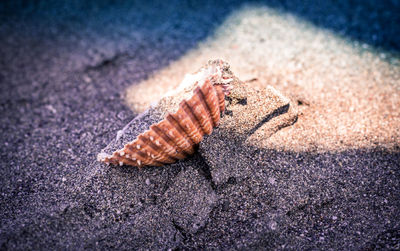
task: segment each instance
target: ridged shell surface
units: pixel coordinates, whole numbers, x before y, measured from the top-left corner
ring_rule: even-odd
[[[195,147],[202,140],[204,135],[208,135],[212,133],[214,127],[218,126],[220,122],[220,117],[225,108],[225,92],[224,85],[214,84],[208,79],[195,88],[191,97],[182,101],[175,113],[169,113],[164,119],[157,123],[150,126],[148,130],[137,136],[135,140],[125,145],[123,149],[117,151],[101,160],[107,163],[119,165],[144,166],[162,166],[165,164],[173,163],[194,153]]]

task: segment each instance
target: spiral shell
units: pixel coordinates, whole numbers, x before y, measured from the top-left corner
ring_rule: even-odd
[[[165,164],[173,163],[194,153],[196,145],[202,141],[204,135],[212,134],[213,128],[219,125],[221,113],[225,108],[225,95],[230,91],[226,84],[230,80],[221,78],[218,83],[216,75],[211,74],[203,80],[196,82],[195,87],[190,98],[184,99],[179,103],[179,107],[175,113],[168,113],[163,120],[151,125],[149,129],[137,136],[135,140],[125,145],[123,149],[115,151],[112,155],[105,156],[99,160],[106,163],[118,165],[145,166],[162,166]]]

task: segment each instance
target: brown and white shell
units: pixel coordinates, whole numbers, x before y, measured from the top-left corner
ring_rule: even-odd
[[[226,84],[231,80],[218,78],[222,81],[217,81],[218,76],[212,73],[201,81],[196,82],[195,87],[190,98],[184,99],[179,103],[179,107],[175,113],[168,113],[163,120],[150,126],[150,128],[136,137],[132,142],[128,143],[120,150],[116,151],[112,154],[99,159],[106,163],[118,165],[145,166],[162,166],[165,164],[173,163],[194,153],[195,146],[202,141],[204,135],[208,135],[212,133],[214,127],[218,126],[220,122],[220,117],[225,108],[225,94],[229,93],[229,85]]]

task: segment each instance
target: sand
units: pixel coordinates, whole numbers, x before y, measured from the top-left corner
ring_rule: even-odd
[[[397,150],[400,139],[400,102],[400,74],[399,59],[385,52],[375,51],[367,45],[347,40],[329,31],[317,27],[292,15],[280,12],[264,7],[258,7],[249,5],[233,12],[217,30],[213,36],[179,59],[141,83],[132,85],[126,92],[126,101],[134,111],[142,111],[169,89],[177,86],[187,72],[192,72],[210,58],[221,58],[229,62],[237,76],[245,81],[251,81],[252,85],[260,87],[273,86],[301,105],[301,116],[294,126],[281,131],[272,137],[257,143],[258,147],[297,151],[337,151],[352,148],[369,148],[382,147],[386,149]]]
[[[194,249],[349,250],[400,249],[399,98],[400,4],[396,1],[266,1],[261,3],[234,1],[169,1],[151,2],[67,1],[0,1],[0,250],[21,250],[145,249],[156,250]],[[237,133],[231,133],[222,126],[207,138],[192,157],[162,168],[109,167],[96,161],[96,156],[126,125],[141,122],[138,114],[183,79],[184,74],[193,72],[211,58],[223,58],[229,62],[234,73],[249,85],[262,89],[269,85],[281,94],[283,105],[290,98],[289,110],[281,109],[277,116],[270,117],[268,99],[261,99],[261,112],[268,117],[251,130],[242,130],[260,118],[254,109],[249,113],[243,100],[225,118]]]

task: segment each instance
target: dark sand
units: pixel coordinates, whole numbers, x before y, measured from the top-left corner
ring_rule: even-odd
[[[1,249],[172,249],[176,248],[217,249],[265,248],[276,249],[400,249],[400,113],[399,17],[400,7],[396,1],[326,1],[306,4],[302,1],[270,2],[258,5],[237,3],[229,4],[166,3],[156,8],[142,4],[110,5],[101,1],[91,4],[68,3],[62,6],[41,1],[29,4],[17,1],[0,4],[0,245]],[[207,138],[193,157],[164,168],[108,167],[95,161],[97,153],[109,143],[121,129],[150,104],[180,82],[186,73],[195,71],[210,58],[222,58],[229,62],[233,71],[239,78],[260,89],[270,85],[290,98],[298,116],[294,125],[292,109],[281,113],[256,128],[226,135],[223,126]],[[239,121],[247,119],[250,113],[235,113]]]

